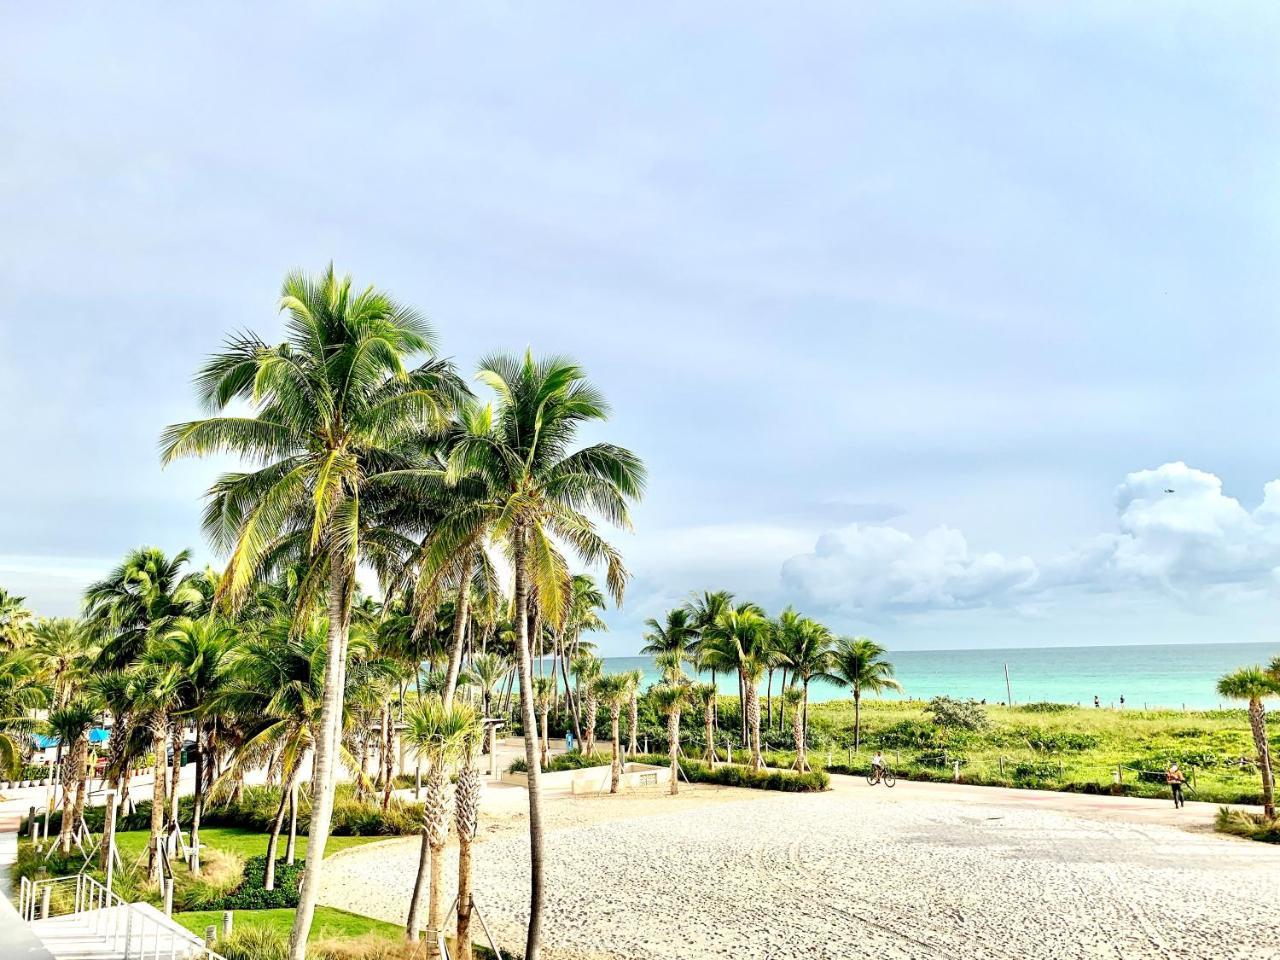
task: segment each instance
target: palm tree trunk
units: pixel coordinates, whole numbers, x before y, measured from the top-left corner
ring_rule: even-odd
[[[191,845],[192,850],[199,851],[199,834],[204,802],[204,774],[205,770],[204,751],[201,735],[201,728],[198,722],[195,728],[195,779],[192,808]],[[193,873],[198,875],[200,870],[200,859],[198,855],[192,859]]]
[[[406,923],[406,940],[410,942],[416,942],[419,938],[421,923],[422,906],[426,891],[426,879],[430,871],[431,847],[427,832],[423,831],[421,839],[420,857],[410,904],[410,908]]]
[[[717,758],[715,748],[713,722],[713,708],[709,703],[704,710],[705,735],[706,745],[704,756],[710,768],[714,771]]]
[[[515,610],[517,623],[518,665],[520,684],[520,705],[524,731],[529,809],[531,877],[530,909],[524,960],[540,960],[541,922],[544,900],[544,867],[545,845],[541,818],[539,753],[535,728],[530,640],[528,633],[528,591],[523,532],[517,530],[514,539]],[[293,960],[305,960],[300,956]]]
[[[456,929],[454,949],[456,960],[472,960],[473,956],[470,932],[472,885],[472,843],[470,838],[459,835],[458,846],[458,869]]]
[[[772,699],[772,683],[774,668],[770,667],[767,673],[766,700],[766,727],[771,729],[773,722]]]
[[[638,754],[638,695],[637,690],[633,688],[630,695],[629,704],[629,742],[628,753],[633,757]]]
[[[1266,725],[1265,709],[1261,700],[1253,699],[1249,703],[1249,716],[1251,728],[1258,754],[1263,791],[1262,797],[1265,816],[1269,819],[1275,819],[1274,783]]]
[[[855,753],[859,751],[860,747],[860,691],[856,686],[854,690],[855,712]]]
[[[469,748],[458,776],[455,797],[455,820],[458,839],[458,868],[455,955],[458,960],[472,960],[473,956],[470,933],[472,889],[472,846],[478,826],[478,810],[481,786],[479,773],[474,766]]]
[[[543,764],[548,765],[550,761],[548,741],[549,719],[549,703],[543,703],[541,710],[541,755]]]
[[[740,720],[740,739],[744,746],[748,744],[748,727],[747,688],[745,678],[741,670],[738,671]]]
[[[275,867],[277,856],[278,839],[283,826],[284,818],[289,795],[288,784],[282,784],[281,796],[269,835],[264,868],[264,890],[274,890]]]
[[[764,764],[761,748],[761,715],[758,692],[753,684],[747,683],[748,710],[750,714],[751,732],[751,765],[754,770],[763,770]]]
[[[157,717],[153,732],[153,740],[152,744],[154,764],[150,824],[150,847],[148,876],[151,883],[158,883],[161,873],[160,854],[161,835],[163,827],[165,806],[166,738],[167,718],[162,714]]]
[[[680,711],[673,708],[668,717],[668,727],[670,770],[670,795],[678,795],[679,766],[678,768]]]
[[[807,745],[805,739],[802,710],[798,705],[792,717],[793,731],[796,747],[796,756],[794,767],[797,771],[806,772],[810,769],[807,759]]]
[[[179,824],[179,789],[181,772],[183,739],[182,720],[174,721],[171,733],[172,761],[171,766],[171,779],[168,785],[169,796],[170,818],[174,824]]]
[[[621,757],[620,722],[620,706],[615,704],[611,706],[612,754],[610,788],[610,794],[617,794],[622,770]]]
[[[342,715],[348,623],[348,587],[350,571],[343,569],[336,557],[331,560],[329,595],[329,620],[319,736],[315,741],[316,760],[315,765],[316,777],[312,785],[312,808],[302,884],[290,940],[290,960],[306,960],[306,945],[311,928],[319,891],[321,867],[332,817],[339,739]]]
[[[455,609],[453,645],[450,654],[442,699],[444,707],[447,711],[452,705],[459,677],[469,612],[470,583],[474,567],[475,557],[473,550],[468,550],[463,563]]]
[[[287,838],[285,859],[287,864],[291,866],[295,863],[299,791],[299,771],[295,769],[289,791],[289,833]]]

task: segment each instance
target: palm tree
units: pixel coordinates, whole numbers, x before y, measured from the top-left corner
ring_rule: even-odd
[[[580,745],[581,752],[588,756],[595,752],[596,727],[599,701],[595,691],[595,682],[602,674],[603,664],[600,659],[589,653],[582,652],[574,660],[571,668],[584,702],[584,740]]]
[[[497,407],[469,405],[460,411],[461,434],[449,449],[447,478],[452,482],[472,477],[484,483],[487,497],[442,520],[435,550],[425,561],[428,569],[446,564],[481,529],[505,548],[513,574],[521,717],[524,730],[530,811],[531,893],[525,960],[538,960],[544,892],[544,852],[539,787],[539,766],[532,686],[532,593],[543,618],[554,626],[564,623],[572,582],[557,543],[567,545],[586,565],[603,564],[607,591],[620,603],[628,575],[619,553],[600,536],[586,510],[618,526],[629,527],[628,501],[640,497],[644,480],[643,464],[629,451],[605,442],[571,451],[581,425],[607,419],[608,407],[577,365],[557,357],[536,362],[530,351],[521,359],[499,354],[482,360],[479,378],[497,394]]]
[[[78,620],[70,618],[52,618],[41,621],[33,628],[29,650],[40,663],[52,692],[52,703],[55,709],[67,705],[74,689],[89,667],[94,652],[89,633]]]
[[[721,614],[731,609],[734,596],[730,591],[705,591],[700,595],[692,598],[684,605],[690,614],[690,626],[695,632],[693,643],[693,664],[697,671],[709,670],[711,684],[716,685],[717,680],[714,654],[709,661],[706,655],[708,639],[707,629],[717,621]],[[718,703],[713,706],[712,729],[718,729]]]
[[[535,701],[540,715],[541,761],[545,766],[550,760],[548,740],[549,714],[556,689],[556,681],[554,675],[550,676],[539,676],[534,678],[535,692]]]
[[[85,592],[85,625],[100,646],[97,664],[100,669],[123,669],[139,661],[152,641],[167,631],[178,618],[191,615],[205,601],[194,575],[183,570],[189,561],[189,552],[184,550],[170,557],[157,547],[142,547],[129,552],[121,563],[102,580],[90,585]]]
[[[826,676],[830,670],[834,637],[825,625],[803,616],[784,637],[780,653],[791,675],[792,685],[799,681],[802,692],[800,704],[800,722],[801,740],[807,744],[807,713],[809,684],[814,677]]]
[[[26,651],[19,650],[0,654],[0,770],[7,774],[16,773],[21,766],[23,745],[38,723],[32,715],[33,711],[47,707],[48,701],[46,688],[41,682],[38,661]]]
[[[902,691],[902,685],[893,678],[894,668],[884,657],[887,650],[867,637],[850,638],[842,638],[838,641],[832,654],[831,668],[826,676],[833,681],[852,690],[855,708],[855,751],[860,748],[860,702],[863,692],[877,694],[887,690]]]
[[[597,701],[604,704],[610,712],[611,730],[611,769],[610,794],[618,793],[622,769],[622,758],[620,732],[621,711],[630,697],[631,684],[627,674],[609,674],[598,678],[594,681],[592,693]]]
[[[672,650],[661,652],[654,656],[655,665],[658,669],[664,683],[675,683],[688,680],[683,670],[684,658],[679,652]]]
[[[1217,682],[1217,690],[1223,696],[1231,699],[1247,701],[1249,718],[1261,775],[1264,815],[1269,819],[1275,819],[1274,783],[1267,730],[1266,717],[1263,699],[1280,694],[1280,685],[1272,672],[1265,671],[1260,667],[1246,667],[1224,676]],[[1280,662],[1273,662],[1272,670],[1277,672]]]
[[[771,624],[755,604],[746,603],[722,613],[717,622],[705,629],[707,648],[703,658],[722,669],[736,669],[741,679],[741,688],[744,692],[752,768],[758,771],[764,767],[761,739],[758,685],[764,674],[771,655]]]
[[[455,795],[455,825],[458,838],[458,871],[455,949],[458,960],[472,960],[473,954],[470,933],[472,906],[472,847],[478,832],[478,818],[481,795],[481,776],[475,765],[477,744],[483,733],[481,718],[475,717],[471,730],[463,740],[461,761],[457,777]]]
[[[654,705],[659,714],[667,716],[670,766],[670,794],[674,795],[678,793],[679,768],[678,763],[680,748],[679,740],[681,711],[688,701],[690,692],[688,684],[681,683],[671,684],[664,683],[653,688],[652,694]]]
[[[715,734],[714,725],[715,707],[718,695],[716,685],[709,683],[700,683],[693,686],[691,692],[693,700],[701,707],[703,713],[705,746],[704,759],[713,771],[718,759],[715,747]]]
[[[46,729],[64,746],[63,767],[63,805],[59,844],[63,854],[70,853],[73,838],[83,818],[89,732],[97,720],[97,715],[88,702],[82,701],[53,710],[46,721]]]
[[[566,697],[576,736],[581,743],[582,737],[581,720],[578,704],[569,683],[569,664],[579,654],[582,643],[581,636],[584,631],[602,631],[608,629],[599,612],[605,609],[605,597],[591,576],[586,574],[576,574],[572,577],[568,607],[563,627],[556,634],[556,653],[566,691]]]
[[[166,742],[171,729],[172,712],[178,704],[179,674],[175,667],[152,662],[137,668],[132,674],[135,685],[136,711],[151,734],[151,749],[153,756],[153,775],[150,826],[148,877],[152,884],[158,883],[161,875],[161,848],[166,806]]]
[[[640,687],[644,678],[643,670],[636,669],[623,674],[627,679],[629,716],[628,721],[628,753],[634,757],[638,752],[638,704]]]
[[[684,607],[678,607],[667,611],[663,623],[654,618],[648,618],[645,622],[647,632],[642,636],[646,642],[640,652],[644,655],[655,655],[663,653],[676,653],[683,659],[691,654],[696,635],[690,611]]]
[[[315,786],[304,877],[290,942],[291,960],[303,960],[320,884],[321,865],[331,822],[345,669],[357,564],[364,560],[385,580],[413,546],[411,541],[379,522],[421,491],[423,482],[438,475],[422,454],[424,433],[444,423],[446,412],[461,392],[450,365],[436,360],[409,367],[414,357],[430,353],[435,337],[423,317],[373,288],[355,293],[349,277],[338,277],[332,266],[317,280],[295,272],[284,281],[280,305],[286,316],[287,341],[274,347],[250,333],[235,335],[195,378],[200,398],[217,416],[169,427],[162,438],[162,460],[230,453],[262,465],[253,471],[226,474],[213,485],[204,518],[206,531],[217,548],[229,551],[230,558],[219,586],[219,601],[232,609],[244,600],[253,585],[289,561],[304,563],[305,574],[299,589],[303,605],[323,594],[327,601],[329,635],[320,730],[315,747]],[[229,406],[247,404],[252,416],[225,416]]]
[[[510,667],[496,653],[483,653],[475,656],[471,661],[470,672],[481,692],[482,708],[485,716],[492,716],[492,703],[500,687],[510,671]]]
[[[463,751],[468,739],[475,736],[477,719],[470,707],[456,703],[447,709],[437,697],[430,696],[406,716],[406,739],[430,763],[425,783],[424,814],[421,854],[406,929],[406,937],[412,941],[418,940],[425,875],[429,864],[428,927],[428,956],[438,957],[437,944],[443,929],[443,851],[448,838],[451,816],[448,768]]]
[[[30,639],[32,624],[32,613],[24,606],[25,598],[10,594],[0,586],[0,653],[10,652],[21,647]]]
[[[804,691],[794,684],[785,688],[782,693],[783,704],[793,708],[792,730],[796,748],[796,757],[792,768],[803,773],[810,770],[807,758],[807,746],[803,715]]]
[[[148,650],[144,660],[175,668],[177,685],[175,711],[178,717],[190,720],[194,726],[194,743],[195,778],[191,832],[191,846],[198,850],[200,826],[207,787],[206,777],[212,757],[212,725],[219,691],[230,679],[233,662],[233,649],[238,639],[236,632],[224,621],[211,616],[200,620],[181,618]]]

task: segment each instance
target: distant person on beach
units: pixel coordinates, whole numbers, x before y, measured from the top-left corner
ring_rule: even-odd
[[[875,778],[878,781],[883,778],[885,767],[885,763],[883,755],[881,751],[877,750],[872,759],[872,767]]]
[[[1170,785],[1175,808],[1182,808],[1185,804],[1182,793],[1185,776],[1177,763],[1173,761],[1166,772],[1166,782]]]
[[[1100,702],[1099,698],[1096,694],[1093,699],[1093,703],[1096,709],[1100,707]]]
[[[1120,695],[1119,700],[1120,707],[1123,708],[1123,707],[1125,703],[1125,699],[1123,695]]]

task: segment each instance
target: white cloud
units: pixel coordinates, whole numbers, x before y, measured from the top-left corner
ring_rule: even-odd
[[[1261,504],[1251,512],[1225,492],[1218,476],[1177,462],[1128,474],[1116,490],[1117,527],[1060,555],[1040,562],[1027,557],[1009,557],[997,552],[974,553],[961,532],[943,526],[917,537],[893,527],[856,524],[820,535],[812,550],[787,560],[782,566],[782,581],[805,601],[846,613],[896,613],[992,606],[1017,606],[1054,599],[1073,589],[1093,592],[1156,591],[1189,601],[1221,589],[1276,591],[1280,584],[1280,479],[1265,485]]]
[[[997,553],[973,553],[961,532],[941,526],[917,538],[894,527],[856,524],[821,535],[812,553],[793,557],[782,566],[783,583],[800,593],[808,601],[849,612],[900,611],[981,606],[1013,598],[1031,588],[1037,577],[1036,565],[1028,557],[1007,558]]]

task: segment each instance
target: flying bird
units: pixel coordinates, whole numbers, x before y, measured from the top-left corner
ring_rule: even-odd
[[[1172,494],[1176,492],[1174,489],[1170,488],[1164,488],[1164,493],[1168,494]]]

